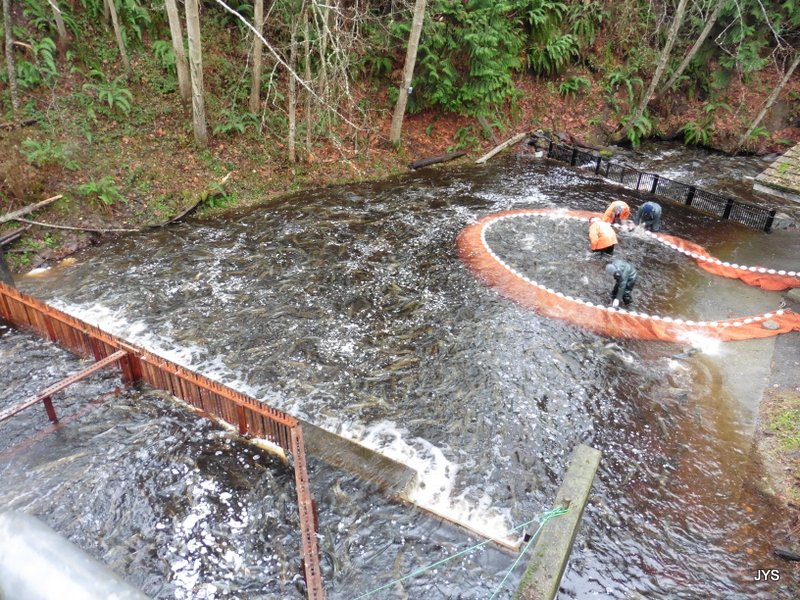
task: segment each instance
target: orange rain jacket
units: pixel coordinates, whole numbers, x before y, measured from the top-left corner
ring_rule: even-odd
[[[621,223],[621,221],[629,219],[631,213],[629,205],[623,201],[618,200],[611,203],[607,208],[602,218],[602,220],[608,223]]]
[[[617,237],[611,224],[607,222],[598,220],[590,223],[589,230],[589,235],[591,247],[593,251],[601,250],[614,245],[617,243]]]

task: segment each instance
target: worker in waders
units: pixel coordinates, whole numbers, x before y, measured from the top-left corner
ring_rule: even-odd
[[[656,232],[660,231],[661,222],[662,208],[657,202],[649,201],[640,206],[633,219],[634,222],[637,226],[641,224],[643,225],[645,229]]]
[[[589,230],[589,239],[592,252],[600,252],[608,254],[612,254],[617,243],[617,237],[610,223],[594,218],[590,221]]]
[[[624,221],[629,220],[631,212],[629,205],[623,201],[618,200],[611,203],[607,208],[603,215],[602,220],[608,223],[622,225]]]
[[[605,266],[605,270],[613,276],[616,282],[611,294],[612,298],[612,306],[616,308],[620,303],[620,299],[626,305],[631,303],[632,299],[631,293],[636,283],[637,273],[636,269],[629,263],[623,260],[615,260]]]

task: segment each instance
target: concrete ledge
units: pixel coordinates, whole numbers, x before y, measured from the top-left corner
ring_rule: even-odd
[[[597,450],[585,445],[579,445],[574,451],[564,479],[555,500],[553,508],[568,508],[570,512],[547,521],[544,525],[534,546],[528,566],[515,596],[515,600],[552,600],[558,592],[560,582],[569,560],[573,544],[602,454]]]

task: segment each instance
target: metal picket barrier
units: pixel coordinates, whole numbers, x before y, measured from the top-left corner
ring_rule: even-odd
[[[629,189],[669,199],[701,211],[760,230],[767,232],[771,230],[776,213],[776,209],[749,204],[655,174],[646,172],[611,161],[594,153],[590,153],[568,145],[548,140],[547,158],[566,163],[574,167],[593,170],[595,174]]]

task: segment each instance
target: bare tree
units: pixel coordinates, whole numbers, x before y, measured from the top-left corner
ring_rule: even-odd
[[[311,62],[309,14],[309,9],[307,4],[304,10],[304,74],[307,82],[311,82]],[[311,110],[312,106],[312,95],[307,89],[305,95],[306,100],[305,107],[305,117],[306,125],[305,140],[306,160],[309,161],[312,155],[311,150],[312,118]]]
[[[126,73],[130,74],[131,69],[129,60],[122,35],[115,4],[115,0],[105,0],[105,4],[109,11],[117,43]]]
[[[19,108],[19,98],[18,87],[16,77],[16,67],[14,54],[13,25],[11,10],[11,0],[3,0],[4,35],[5,37],[5,56],[8,75],[9,88],[11,97],[12,111],[13,119],[16,121]]]
[[[288,77],[288,155],[290,164],[295,164],[297,160],[296,153],[296,124],[297,102],[297,89],[296,82],[290,71],[296,71],[297,57],[297,23],[293,23],[291,31],[290,50],[289,60],[290,72],[287,73]]]
[[[175,55],[179,92],[183,102],[189,102],[191,99],[191,83],[189,78],[187,61],[184,49],[183,36],[180,17],[175,0],[165,0],[166,8],[170,30],[173,50]]]
[[[202,61],[201,36],[199,18],[199,0],[185,0],[185,13],[189,46],[189,56],[192,90],[193,124],[195,140],[200,147],[207,147],[208,139],[205,112]]]
[[[647,90],[643,95],[634,113],[623,128],[618,137],[622,138],[625,136],[632,126],[636,124],[642,116],[649,103],[662,76],[667,64],[680,27],[685,16],[687,0],[679,0],[670,28],[668,32],[667,39],[659,57],[656,69]]]
[[[393,115],[390,133],[390,141],[394,144],[400,144],[402,126],[415,65],[420,37],[423,24],[427,0],[416,0],[414,10],[404,67],[403,77]]]
[[[261,73],[262,65],[262,50],[263,46],[259,36],[254,36],[253,43],[253,70],[249,102],[249,108],[251,113],[258,113],[260,106]],[[254,27],[257,31],[259,35],[262,34],[264,22],[264,0],[255,0],[254,13]]]
[[[681,63],[664,86],[659,90],[659,95],[661,95],[671,88],[680,77],[691,62],[710,33],[720,13],[728,0],[717,0],[716,6],[706,20],[704,27],[697,39],[686,55]]]
[[[768,111],[790,79],[794,72],[800,64],[800,50],[796,50],[794,55],[793,60],[788,69],[781,80],[771,93],[763,105],[761,109],[755,118],[751,123],[745,134],[740,137],[736,148],[737,152],[741,149],[758,126]]]
[[[59,39],[58,46],[59,53],[63,54],[67,48],[68,42],[68,37],[61,11],[56,0],[48,0],[48,2],[51,6],[56,24]]]

